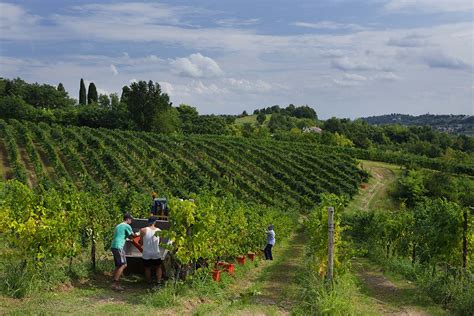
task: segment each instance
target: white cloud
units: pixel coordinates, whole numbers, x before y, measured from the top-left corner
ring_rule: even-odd
[[[430,45],[429,41],[426,38],[426,37],[414,34],[410,34],[405,36],[399,37],[390,38],[387,43],[387,44],[391,46],[404,47],[425,47]]]
[[[152,3],[142,3],[138,6],[126,7],[127,2],[119,4],[102,4],[98,7],[82,6],[58,11],[60,15],[35,16],[18,6],[14,6],[19,14],[13,12],[8,27],[16,31],[9,33],[1,31],[0,38],[16,44],[15,39],[32,48],[41,41],[41,45],[56,45],[64,40],[88,43],[91,47],[134,46],[134,54],[102,55],[75,55],[51,57],[17,58],[5,56],[0,58],[0,76],[13,78],[19,76],[26,80],[56,84],[60,81],[77,97],[79,81],[74,74],[93,80],[99,88],[116,92],[132,78],[159,81],[171,95],[174,103],[183,102],[197,106],[202,113],[242,112],[244,106],[248,108],[272,104],[318,104],[318,114],[323,117],[332,115],[351,116],[367,113],[398,111],[434,113],[448,108],[455,112],[472,112],[472,75],[467,71],[452,71],[472,65],[472,23],[455,23],[425,27],[375,28],[354,32],[320,32],[316,34],[299,34],[259,33],[251,28],[213,27],[188,27],[186,17],[194,13],[192,7],[179,10],[167,5],[168,12],[147,12],[155,9]],[[160,47],[155,55],[136,55],[142,47]],[[162,53],[176,53],[186,58],[163,59],[157,56]],[[337,28],[343,25],[325,23],[316,27]],[[433,96],[421,95],[420,91],[428,89],[433,91]],[[390,89],[374,89],[374,85],[390,85]],[[357,86],[357,89],[340,89],[340,85]],[[355,101],[365,105],[361,108],[351,106]],[[193,59],[188,52],[201,52]],[[119,72],[113,76],[112,64]]]
[[[201,81],[202,80],[196,80],[198,81],[193,81],[192,83],[185,86],[184,88],[184,92],[191,95],[196,94],[201,94],[199,95],[206,94],[215,95],[228,93],[228,90],[224,88],[220,88],[215,84],[206,84]]]
[[[209,78],[222,76],[223,72],[218,64],[212,58],[204,56],[199,53],[196,53],[184,58],[177,58],[171,61],[170,64],[173,70],[177,73],[182,76],[194,78]]]
[[[28,13],[20,6],[8,3],[0,3],[0,39],[27,39],[31,37],[34,33],[32,35],[31,31],[34,31],[37,25],[40,20],[40,17]]]
[[[251,93],[263,93],[268,92],[272,89],[272,85],[269,83],[262,80],[251,81],[246,79],[242,79],[228,78],[230,79],[226,79],[224,83],[228,85],[230,88],[235,90],[240,91]]]
[[[387,81],[385,82],[396,81],[401,80],[401,78],[392,72],[383,72],[379,73],[376,73],[369,76],[364,76],[357,74],[349,73],[345,73],[342,78],[333,79],[333,81],[336,85],[348,87],[355,86],[359,86],[365,83],[374,82],[372,81],[380,82]]]
[[[401,80],[401,77],[400,77],[392,72],[383,72],[375,75],[370,79],[374,80],[391,81],[396,81]]]
[[[442,68],[454,70],[463,70],[472,71],[473,65],[466,62],[458,58],[451,56],[446,55],[440,52],[432,52],[421,57],[422,61],[432,68]]]
[[[468,12],[473,11],[474,5],[472,0],[390,0],[383,6],[387,11],[394,12],[400,12],[415,13],[416,11],[427,12]]]
[[[368,80],[368,78],[367,77],[356,74],[346,73],[342,78],[334,79],[333,78],[333,82],[337,85],[342,86],[357,86]]]
[[[381,66],[371,61],[366,58],[362,58],[358,57],[354,58],[345,57],[333,60],[331,65],[335,68],[340,70],[347,71],[364,71],[375,70],[388,71],[391,69],[386,66]]]
[[[114,75],[118,75],[119,72],[118,71],[115,65],[111,64],[110,67],[111,70]]]
[[[220,19],[214,22],[218,25],[225,27],[233,27],[250,26],[258,24],[260,20],[256,18],[250,19],[240,19],[231,18],[227,19]]]
[[[313,23],[303,22],[294,22],[293,25],[301,27],[308,28],[326,30],[345,30],[358,31],[367,30],[368,28],[361,26],[357,24],[349,24],[339,23],[332,21],[322,21],[320,22]]]
[[[174,87],[171,83],[163,81],[160,81],[159,83],[162,90],[162,92],[166,93],[171,96],[173,95],[174,91]]]

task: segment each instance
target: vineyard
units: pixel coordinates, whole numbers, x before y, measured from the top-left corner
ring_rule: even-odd
[[[358,185],[367,175],[359,169],[355,160],[346,154],[310,145],[215,136],[167,136],[151,133],[75,127],[51,126],[44,124],[25,123],[13,120],[9,123],[0,120],[0,150],[2,154],[4,179],[16,179],[32,187],[40,185],[47,188],[71,185],[79,189],[99,189],[103,192],[150,192],[155,189],[160,194],[187,197],[191,194],[214,190],[220,190],[231,193],[238,199],[273,206],[285,205],[285,207],[303,210],[313,207],[320,199],[320,194],[325,192],[353,196],[358,190]]]

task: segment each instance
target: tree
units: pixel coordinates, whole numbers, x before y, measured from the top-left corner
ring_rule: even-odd
[[[268,125],[269,129],[273,133],[278,130],[281,130],[288,131],[295,126],[293,122],[291,121],[290,117],[283,115],[280,113],[273,113],[270,118]]]
[[[58,85],[57,90],[61,92],[66,92],[64,87],[62,83],[60,82]]]
[[[190,106],[185,104],[180,104],[180,105],[177,109],[181,122],[181,126],[182,130],[185,134],[192,133],[193,131],[194,125],[195,125],[198,118],[199,114],[195,107]]]
[[[163,133],[172,133],[178,131],[181,126],[181,123],[178,110],[175,108],[171,107],[164,111],[157,112],[153,120],[152,131]]]
[[[87,100],[86,91],[85,85],[83,80],[81,77],[80,83],[79,100],[79,104],[82,105],[86,105]]]
[[[160,85],[150,80],[148,83],[144,81],[135,82],[130,85],[129,92],[124,88],[122,95],[126,98],[127,107],[131,118],[135,123],[139,129],[147,131],[153,130],[153,121],[157,116],[158,113],[162,113],[170,109],[172,105],[167,94],[166,93],[162,93]]]
[[[101,108],[106,108],[106,109],[110,108],[111,102],[109,96],[102,94],[100,94],[98,99],[98,103]]]
[[[130,94],[130,88],[127,86],[123,86],[122,89],[122,93],[120,98],[120,102],[125,103],[127,103],[128,99],[128,95]]]
[[[241,132],[243,137],[252,137],[252,136],[254,132],[255,128],[252,124],[248,123],[244,123],[241,128]]]
[[[88,104],[98,103],[98,95],[96,87],[94,83],[92,82],[91,82],[88,87],[87,100]]]
[[[261,125],[265,122],[266,118],[266,116],[263,112],[259,112],[256,118],[257,122]]]
[[[120,100],[117,93],[114,93],[110,94],[110,103],[112,110],[118,110],[120,107]]]
[[[301,118],[317,119],[317,115],[314,109],[306,105],[307,106],[302,106],[294,108],[293,113],[292,113],[294,117]]]
[[[244,110],[241,115],[241,117],[245,117],[248,116],[248,115],[247,111]]]
[[[289,104],[287,108],[285,108],[285,113],[286,111],[287,115],[292,116],[294,115],[295,107],[293,104]]]

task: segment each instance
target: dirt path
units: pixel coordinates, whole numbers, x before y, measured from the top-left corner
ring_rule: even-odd
[[[298,287],[296,282],[299,272],[302,271],[302,259],[304,248],[304,237],[302,229],[298,229],[298,231],[294,234],[285,248],[275,253],[279,257],[274,264],[270,265],[263,274],[261,278],[262,286],[261,294],[255,297],[255,303],[262,305],[275,305],[279,307],[282,312],[290,312],[296,298]]]
[[[389,188],[396,180],[397,175],[400,171],[396,166],[383,163],[368,161],[364,161],[360,164],[362,168],[370,172],[371,176],[369,182],[361,185],[359,193],[350,203],[348,209],[360,210],[379,209],[394,209],[399,207],[393,200],[389,198]]]
[[[445,315],[445,312],[440,308],[432,303],[430,299],[419,290],[414,284],[399,276],[395,275],[389,275],[383,271],[381,267],[366,259],[362,258],[358,258],[353,263],[353,267],[359,282],[361,294],[364,298],[368,299],[377,315]],[[348,211],[359,211],[377,209],[395,210],[399,207],[389,196],[389,186],[396,181],[397,175],[400,171],[397,166],[382,163],[367,161],[361,163],[362,167],[370,172],[372,177],[369,182],[362,187],[359,193],[349,205]]]
[[[301,229],[297,229],[288,241],[276,245],[273,252],[274,257],[274,261],[260,261],[258,268],[252,268],[242,279],[237,281],[229,287],[228,295],[223,301],[217,302],[200,304],[188,314],[197,315],[290,315],[292,307],[296,301],[298,290],[297,278],[298,274],[302,269],[302,260],[304,245],[304,236]]]
[[[394,275],[387,277],[384,272],[380,267],[366,259],[358,259],[353,265],[359,279],[360,283],[361,292],[373,302],[377,314],[382,315],[408,315],[413,316],[436,315],[446,315],[447,313],[439,307],[433,304],[434,303],[411,282],[398,276]]]

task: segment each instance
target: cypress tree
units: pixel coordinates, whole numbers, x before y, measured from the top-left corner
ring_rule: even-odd
[[[87,98],[88,104],[98,103],[98,95],[96,87],[94,83],[92,82],[89,84]]]
[[[79,100],[79,104],[84,105],[86,105],[86,100],[87,102],[86,95],[86,90],[84,82],[82,78],[81,79],[80,83]]]

